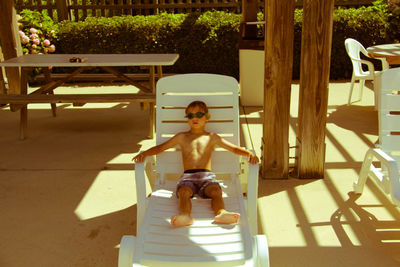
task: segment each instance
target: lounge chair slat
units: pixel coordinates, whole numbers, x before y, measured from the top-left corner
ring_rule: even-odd
[[[381,126],[383,131],[385,132],[389,132],[400,131],[400,114],[396,115],[387,114],[386,116],[382,116],[381,119]],[[400,103],[400,98],[399,101]]]
[[[212,92],[208,93],[203,94],[205,95],[200,95],[196,96],[196,100],[202,101],[206,103],[211,108],[231,106],[232,104],[232,95],[218,95],[215,93]],[[169,106],[178,107],[185,107],[193,101],[193,96],[191,95],[166,95],[163,100],[164,101],[159,104],[165,107],[171,107]]]
[[[230,234],[224,235],[224,237],[223,238],[215,239],[210,239],[209,236],[203,235],[205,236],[191,236],[189,240],[189,238],[181,238],[177,239],[175,235],[150,234],[146,235],[145,240],[147,242],[159,243],[168,244],[175,242],[178,244],[183,245],[189,245],[193,244],[193,242],[200,244],[222,244],[234,242],[240,242],[243,240],[241,234],[234,233],[236,234]]]
[[[232,112],[232,108],[221,108],[217,109],[209,108],[209,114],[211,115],[210,120],[210,121],[221,120],[235,120],[234,116]],[[161,114],[160,115],[160,119],[163,121],[168,121],[181,120],[186,122],[185,113],[185,109],[183,108],[181,109],[167,109]]]
[[[220,255],[214,255],[199,257],[187,256],[189,257],[180,257],[163,255],[145,254],[146,260],[142,260],[143,266],[165,266],[165,262],[174,262],[174,267],[202,267],[205,263],[214,264],[217,262],[227,262],[232,263],[227,266],[239,266],[243,265],[246,258],[243,253],[230,253],[232,254]],[[224,266],[220,263],[216,266]]]
[[[395,93],[391,90],[387,90],[387,91],[382,93],[382,100],[381,98],[382,104],[382,110],[398,110],[400,109],[399,104],[398,104],[400,100],[400,95],[398,91],[399,89],[398,87],[397,90]]]
[[[205,234],[208,235],[222,235],[236,233],[240,233],[240,225],[236,225],[230,226],[226,228],[220,227],[215,227],[207,228],[206,234],[203,228],[188,228],[190,229],[184,228],[174,228],[170,225],[166,226],[159,226],[149,225],[148,227],[149,231],[147,232],[152,233],[162,233],[167,231],[178,235],[185,235],[201,236]]]
[[[228,121],[229,122],[208,123],[206,126],[206,130],[210,132],[215,132],[218,128],[218,132],[222,134],[232,134],[236,126],[236,124],[237,123]],[[172,134],[180,132],[185,132],[188,130],[187,127],[187,122],[183,121],[179,122],[177,122],[167,123],[162,125],[156,130],[161,131],[162,131],[164,135]]]
[[[388,153],[394,151],[399,151],[400,149],[400,135],[390,135],[390,132],[387,132],[387,135],[385,135],[381,136],[381,142],[389,143],[391,144],[390,147],[386,147],[382,149],[384,151]]]
[[[158,253],[161,255],[167,255],[182,256],[186,257],[190,256],[194,257],[199,256],[203,256],[219,254],[231,254],[242,253],[244,250],[242,243],[231,243],[220,245],[221,244],[213,245],[206,245],[196,244],[192,243],[192,245],[176,245],[176,243],[165,245],[161,245],[154,243],[146,243],[144,246],[144,253],[150,253],[154,254]]]

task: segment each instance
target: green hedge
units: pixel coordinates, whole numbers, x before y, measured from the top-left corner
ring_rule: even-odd
[[[221,12],[209,12],[201,14],[166,14],[147,16],[126,16],[107,18],[88,18],[83,22],[76,22],[66,21],[59,23],[58,40],[56,44],[58,53],[180,53],[180,58],[173,67],[166,68],[166,71],[179,73],[190,72],[205,72],[218,73],[237,76],[238,72],[238,50],[237,46],[239,35],[239,27],[241,16],[236,14]]]
[[[386,10],[385,5],[379,3],[383,1],[376,1],[374,6],[362,7],[357,9],[353,8],[348,9],[338,8],[334,10],[333,21],[333,28],[330,73],[330,79],[346,79],[351,78],[352,70],[351,62],[346,52],[344,45],[345,39],[350,38],[356,39],[366,47],[378,44],[387,43],[398,42],[399,37],[396,32],[391,31],[389,22],[390,13]],[[302,10],[297,10],[295,16],[294,54],[293,79],[299,79],[300,67],[302,19]],[[380,68],[380,61],[376,60],[372,60],[378,69]]]
[[[91,17],[82,22],[63,21],[57,24],[56,53],[180,53],[180,58],[174,66],[165,68],[165,71],[177,73],[204,72],[226,74],[238,78],[238,52],[239,30],[241,15],[218,11],[213,12],[184,14],[166,14],[147,16],[121,16],[109,18]],[[351,78],[352,67],[344,47],[344,40],[350,37],[358,40],[366,47],[376,44],[398,42],[399,38],[399,15],[395,15],[386,10],[385,0],[378,0],[373,6],[356,9],[335,9],[334,16],[330,79],[336,79]],[[295,21],[293,79],[299,79],[302,20],[302,10],[296,10]],[[263,19],[259,13],[259,19]]]

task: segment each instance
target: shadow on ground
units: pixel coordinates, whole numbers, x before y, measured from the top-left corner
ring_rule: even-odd
[[[14,113],[4,109],[0,110],[1,124],[0,148],[0,207],[2,218],[0,225],[2,240],[0,247],[0,266],[116,266],[119,241],[124,234],[136,234],[136,205],[132,157],[140,148],[140,142],[145,139],[148,131],[148,111],[140,110],[139,104],[118,104],[105,108],[87,105],[80,108],[74,108],[69,105],[60,105],[57,111],[57,117],[53,118],[48,108],[39,106],[29,110],[28,119],[28,139],[19,141],[19,113]]]

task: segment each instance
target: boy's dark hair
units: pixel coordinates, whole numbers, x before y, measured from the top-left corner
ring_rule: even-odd
[[[188,112],[189,108],[193,108],[197,106],[198,107],[202,109],[205,113],[208,113],[208,108],[206,104],[202,101],[194,101],[190,103],[187,107],[185,111],[185,114],[189,113]]]

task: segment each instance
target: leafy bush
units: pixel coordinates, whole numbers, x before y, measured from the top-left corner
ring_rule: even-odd
[[[51,18],[43,12],[28,10],[29,9],[24,9],[24,10],[20,12],[20,19],[19,21],[24,29],[34,28],[41,29],[45,35],[46,34],[57,29],[57,24],[55,24]]]
[[[50,53],[55,51],[55,46],[51,42],[56,36],[56,26],[51,18],[43,13],[38,12],[40,11],[23,10],[20,14],[18,22],[19,24],[19,34],[20,36],[24,54]]]
[[[211,72],[238,76],[238,46],[240,15],[223,12],[207,12],[202,14],[198,13],[184,14],[170,14],[164,13],[159,15],[143,16],[118,16],[110,18],[100,17],[89,17],[83,22],[64,21],[58,24],[59,28],[58,34],[57,49],[58,53],[179,53],[180,57],[175,65],[165,70],[178,73],[191,72]]]
[[[386,8],[386,0],[375,1],[372,6],[357,8],[353,8],[345,9],[340,7],[334,10],[333,19],[333,31],[331,56],[330,75],[330,79],[339,79],[350,78],[352,73],[352,67],[351,62],[345,50],[344,43],[345,39],[350,38],[356,39],[366,47],[378,44],[398,42],[400,38],[399,34],[399,30],[400,23],[395,21],[396,15],[389,12]],[[303,14],[302,9],[296,9],[294,19],[294,40],[293,79],[299,79],[300,75],[301,45],[302,25],[302,20]],[[377,60],[373,60],[377,66],[381,63]],[[260,19],[263,19],[261,15]]]
[[[174,66],[165,68],[166,72],[184,73],[191,72],[207,72],[231,75],[238,78],[238,46],[241,15],[219,11],[214,12],[181,14],[164,14],[147,16],[116,16],[111,18],[101,17],[89,17],[84,21],[80,22],[64,21],[54,25],[58,27],[55,43],[58,53],[179,53],[180,57]],[[372,6],[355,9],[336,8],[334,12],[333,32],[330,79],[342,79],[351,77],[352,67],[344,47],[344,39],[353,38],[358,40],[366,47],[377,44],[398,42],[400,38],[400,14],[386,10],[386,0],[377,0]],[[302,24],[302,10],[295,10],[293,79],[299,79]],[[52,23],[43,18],[42,29],[53,29]],[[264,27],[259,26],[259,34],[263,35]],[[263,21],[263,14],[259,13],[257,18]],[[30,18],[25,21],[34,20]]]

